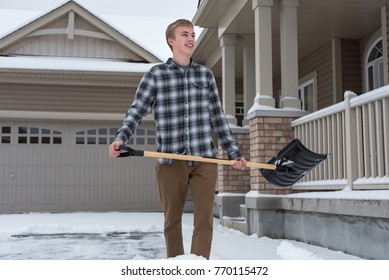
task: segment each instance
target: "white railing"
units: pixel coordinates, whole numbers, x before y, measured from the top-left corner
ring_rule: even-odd
[[[291,123],[295,133],[295,137],[300,139],[306,147],[318,153],[326,153],[331,155],[328,159],[308,174],[298,183],[294,185],[294,189],[326,189],[330,190],[341,189],[347,186],[353,189],[389,189],[389,85],[358,96],[350,91],[346,92],[344,101],[329,107],[300,118]]]

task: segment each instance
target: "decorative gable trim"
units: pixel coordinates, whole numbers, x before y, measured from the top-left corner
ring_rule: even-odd
[[[0,55],[26,55],[49,56],[99,58],[119,59],[129,61],[156,63],[161,61],[157,57],[111,26],[103,20],[78,4],[73,1],[69,1],[61,6],[34,20],[15,31],[0,39]]]

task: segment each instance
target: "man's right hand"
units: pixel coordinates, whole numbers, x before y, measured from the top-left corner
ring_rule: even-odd
[[[109,155],[111,158],[115,158],[115,157],[119,156],[120,152],[120,146],[124,144],[122,141],[118,140],[117,140],[113,142],[112,143],[109,147]]]

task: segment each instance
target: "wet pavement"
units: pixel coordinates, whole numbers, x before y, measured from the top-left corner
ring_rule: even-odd
[[[2,246],[0,240],[0,259],[15,260],[45,259],[70,260],[102,260],[157,259],[166,258],[164,239],[162,232],[110,232],[108,233],[65,233],[43,234],[24,234],[14,235],[7,241],[6,246]]]

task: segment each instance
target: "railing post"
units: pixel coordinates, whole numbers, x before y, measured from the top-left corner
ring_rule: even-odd
[[[356,110],[351,108],[350,101],[352,98],[358,96],[354,92],[346,91],[344,95],[345,103],[345,136],[346,164],[346,168],[347,184],[350,189],[353,189],[353,183],[358,177],[358,162],[357,147],[356,134],[357,136],[356,129]]]

